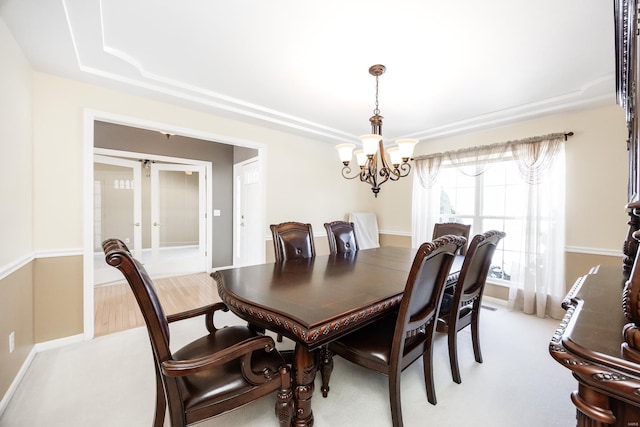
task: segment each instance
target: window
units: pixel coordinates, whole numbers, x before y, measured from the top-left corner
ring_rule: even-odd
[[[523,233],[525,213],[522,208],[526,203],[527,184],[519,178],[519,171],[513,157],[492,163],[485,173],[474,176],[468,176],[450,163],[441,166],[438,182],[433,186],[440,195],[440,207],[436,222],[457,222],[472,225],[471,235],[484,231],[494,229],[506,232],[508,238],[501,241],[494,255],[492,264],[489,271],[489,280],[497,282],[510,282],[513,268],[518,259],[522,242],[519,237]]]
[[[556,133],[533,138],[428,155],[416,158],[412,214],[412,243],[415,248],[432,237],[435,222],[460,222],[472,225],[471,234],[475,235],[494,229],[504,231],[507,235],[500,243],[494,255],[489,274],[489,281],[502,283],[509,287],[509,307],[540,316],[562,317],[561,302],[564,297],[564,269],[565,177],[564,146],[565,134]]]

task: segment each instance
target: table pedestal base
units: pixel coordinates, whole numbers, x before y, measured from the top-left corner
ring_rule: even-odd
[[[317,368],[317,357],[316,353],[310,351],[300,344],[296,344],[293,357],[294,399],[295,405],[292,425],[296,427],[309,427],[313,426],[314,420],[311,408],[311,400],[314,390],[314,384]]]

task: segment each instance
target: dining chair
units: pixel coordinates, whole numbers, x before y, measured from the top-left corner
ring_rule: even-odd
[[[277,224],[271,224],[270,227],[272,234],[274,247],[275,262],[282,262],[286,260],[300,258],[315,258],[315,249],[312,228],[311,224],[307,223],[293,222],[284,222]],[[282,342],[283,338],[281,334],[277,334],[277,341]]]
[[[330,254],[345,253],[350,253],[357,252],[359,249],[355,233],[354,222],[338,221],[334,221],[329,223],[324,223],[328,239]]]
[[[415,255],[407,280],[401,302],[397,310],[374,321],[368,325],[351,333],[340,339],[329,344],[329,352],[356,364],[388,376],[388,383],[392,422],[395,427],[403,425],[401,407],[400,384],[401,372],[422,356],[425,384],[428,401],[433,404],[437,403],[434,386],[432,352],[435,326],[446,280],[456,252],[466,241],[464,237],[448,235],[422,244]]]
[[[473,237],[463,262],[457,283],[452,294],[445,294],[442,301],[437,323],[437,332],[448,333],[448,350],[453,380],[459,384],[461,380],[457,352],[457,333],[461,330],[470,325],[475,360],[479,363],[483,362],[479,339],[479,318],[481,310],[481,303],[488,273],[495,250],[500,240],[507,236],[503,231],[491,230]]]
[[[163,427],[167,405],[172,427],[190,425],[236,408],[277,391],[276,412],[281,426],[290,426],[293,409],[290,369],[278,351],[272,338],[255,334],[254,329],[244,326],[215,327],[214,320],[215,313],[229,310],[222,302],[176,314],[165,315],[151,280],[143,265],[133,257],[125,244],[118,239],[107,239],[102,244],[107,263],[120,270],[130,285],[145,320],[153,354],[156,380],[156,410],[154,420],[154,427]],[[174,352],[170,348],[170,323],[202,315],[208,333]]]
[[[433,231],[432,240],[442,236],[450,234],[465,237],[468,242],[471,226],[466,224],[458,223],[446,222],[448,223],[435,223]],[[465,255],[467,248],[466,243],[460,250],[460,255]]]
[[[275,262],[281,262],[289,259],[302,258],[313,258],[315,254],[314,239],[311,224],[307,224],[298,222],[282,222],[284,223],[270,225],[274,246]]]

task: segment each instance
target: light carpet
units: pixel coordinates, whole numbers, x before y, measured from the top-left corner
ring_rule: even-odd
[[[459,333],[459,355],[462,383],[457,385],[451,379],[445,334],[437,334],[434,352],[434,364],[437,405],[430,405],[426,398],[421,362],[417,361],[403,372],[401,380],[402,407],[405,426],[447,426],[526,427],[530,426],[563,427],[575,425],[575,409],[568,395],[578,387],[570,372],[550,358],[548,344],[559,323],[555,320],[539,318],[508,310],[500,301],[486,298],[483,303],[498,310],[482,310],[480,332],[484,363],[478,364],[474,359],[469,328]],[[42,426],[89,427],[147,427],[152,425],[155,387],[151,352],[145,328],[142,327],[101,337],[88,341],[42,352],[36,356],[0,420],[0,426],[9,427]],[[391,426],[387,378],[336,357],[328,399],[320,394],[320,377],[318,373],[312,405],[316,426]],[[200,423],[198,427],[229,426],[278,426],[274,411],[275,393],[231,412]],[[191,319],[171,326],[172,346],[176,348],[205,333],[202,319]],[[230,313],[218,317],[218,324],[245,323]]]

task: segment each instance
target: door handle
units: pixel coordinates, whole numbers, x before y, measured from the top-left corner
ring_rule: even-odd
[[[157,222],[154,222],[153,225],[154,226],[158,226],[161,225]]]
[[[138,227],[141,225],[139,224],[141,223],[137,222],[133,224],[135,225],[134,226]]]

